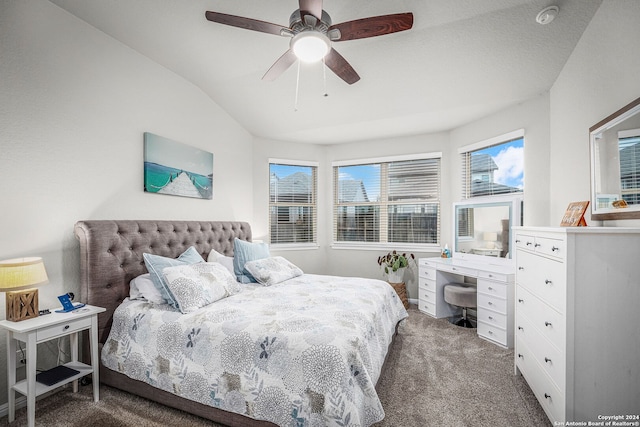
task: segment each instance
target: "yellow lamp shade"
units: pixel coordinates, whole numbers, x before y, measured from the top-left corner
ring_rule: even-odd
[[[31,257],[27,258],[19,258],[0,261],[0,291],[14,291],[42,285],[48,283],[48,278],[42,258],[38,257]]]
[[[19,258],[0,261],[0,291],[7,292],[6,299],[6,310],[7,320],[12,321],[22,321],[39,316],[38,303],[38,289],[26,289],[48,283],[48,278],[42,258],[38,257],[31,257],[29,258]]]

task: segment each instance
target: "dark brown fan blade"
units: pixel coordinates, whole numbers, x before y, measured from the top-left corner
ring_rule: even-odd
[[[347,61],[334,49],[332,48],[330,52],[326,55],[324,61],[327,67],[332,70],[335,74],[346,82],[351,85],[361,79],[360,77]]]
[[[336,29],[340,30],[341,35],[340,39],[332,41],[341,41],[359,39],[384,35],[396,32],[404,31],[412,28],[413,22],[413,13],[402,13],[365,18],[333,25],[329,27],[329,31]]]
[[[304,18],[305,15],[310,14],[314,16],[319,20],[321,20],[322,16],[323,0],[299,0],[300,15]]]
[[[278,77],[298,59],[290,48],[275,62],[265,74],[262,79],[268,81],[273,81]]]
[[[207,11],[205,15],[207,20],[214,22],[236,27],[270,34],[281,35],[281,30],[288,30],[288,27],[283,27],[283,26],[253,19],[220,13],[211,11]]]

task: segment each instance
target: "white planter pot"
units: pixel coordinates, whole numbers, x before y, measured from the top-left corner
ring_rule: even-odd
[[[388,282],[393,283],[402,283],[404,280],[404,274],[406,267],[401,267],[403,268],[400,268],[396,271],[395,272],[390,269],[389,268],[388,277]]]

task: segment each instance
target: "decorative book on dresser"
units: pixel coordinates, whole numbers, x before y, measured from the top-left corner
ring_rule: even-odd
[[[604,416],[615,415],[637,417],[640,413],[640,323],[637,318],[640,302],[640,229],[616,227],[581,227],[559,228],[537,227],[514,227],[516,255],[515,335],[515,372],[523,375],[550,419],[556,425],[568,422],[601,422]]]

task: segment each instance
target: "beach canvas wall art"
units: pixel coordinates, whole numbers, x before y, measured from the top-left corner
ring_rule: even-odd
[[[150,133],[144,132],[144,192],[164,194],[206,199],[213,199],[213,153],[209,152]]]

